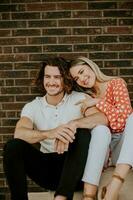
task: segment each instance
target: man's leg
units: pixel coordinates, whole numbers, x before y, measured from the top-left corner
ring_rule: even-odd
[[[73,195],[74,192],[77,186],[77,185],[81,179],[83,174],[87,158],[89,145],[91,136],[90,131],[87,129],[78,129],[76,134],[76,138],[74,142],[71,144],[70,145],[69,149],[66,155],[66,158],[64,164],[63,170],[61,176],[61,177],[58,188],[57,188],[55,196],[61,195],[67,197],[67,199],[72,199]]]
[[[19,139],[14,139],[6,143],[4,150],[4,168],[8,183],[10,188],[11,194],[11,199],[14,200],[28,200],[27,191],[27,182],[26,177],[27,175],[39,185],[48,189],[56,189],[58,182],[59,184],[60,175],[64,161],[65,154],[63,155],[59,155],[55,153],[45,154],[36,149],[31,145],[24,141]]]

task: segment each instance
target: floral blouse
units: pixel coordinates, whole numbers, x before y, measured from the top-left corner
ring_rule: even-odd
[[[128,92],[125,81],[124,80],[120,78],[116,78],[109,81],[108,84],[104,98],[97,103],[96,106],[101,112],[105,113],[108,119],[110,128],[111,128],[112,133],[118,133],[123,131],[125,126],[126,120],[127,118],[133,110],[132,109],[130,100]]]

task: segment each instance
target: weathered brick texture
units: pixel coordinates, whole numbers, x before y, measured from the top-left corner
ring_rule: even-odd
[[[41,61],[46,57],[51,57],[55,55],[61,55],[68,59],[74,58],[80,55],[86,56],[96,61],[102,70],[109,75],[119,75],[126,80],[130,94],[131,100],[133,101],[133,33],[133,2],[130,0],[118,0],[114,1],[110,0],[88,0],[69,0],[0,0],[0,95],[0,167],[0,199],[6,199],[5,194],[7,189],[7,185],[4,176],[2,164],[2,150],[6,141],[13,137],[14,127],[20,115],[20,111],[24,104],[34,98],[39,93],[37,89],[31,85],[33,79],[36,75]],[[31,180],[30,185],[35,191],[36,185],[35,187]]]

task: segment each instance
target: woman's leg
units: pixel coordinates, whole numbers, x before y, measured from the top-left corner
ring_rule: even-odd
[[[60,182],[55,195],[56,196],[55,199],[65,199],[63,196],[67,199],[72,199],[73,195],[74,192],[78,184],[82,177],[86,161],[87,157],[88,151],[91,135],[89,130],[87,129],[78,129],[76,135],[75,141],[71,144],[70,145],[69,150],[68,150],[64,164],[63,170],[61,176]],[[59,197],[61,196],[63,197],[61,198]]]
[[[97,195],[96,194],[97,189],[103,168],[105,160],[109,147],[109,145],[111,141],[111,134],[109,128],[103,125],[99,125],[92,130],[91,135],[92,135],[89,149],[88,156],[84,173],[82,180],[85,182],[84,187],[84,194],[89,194],[93,196]]]
[[[26,200],[28,199],[27,192],[27,181],[26,179],[27,175],[40,186],[50,189],[56,189],[57,185],[58,185],[62,167],[64,162],[64,156],[53,153],[49,154],[45,154],[36,149],[30,144],[22,140],[18,139],[13,139],[6,144],[4,148],[4,161],[3,159],[5,173],[10,188],[12,200]]]
[[[117,146],[117,147],[113,153],[114,154],[117,155],[115,156],[113,155],[114,158],[113,161],[116,161],[117,160],[116,164],[116,167],[114,171],[114,175],[117,175],[113,177],[108,187],[107,193],[106,194],[105,199],[112,200],[117,199],[118,197],[119,192],[121,188],[122,184],[123,181],[120,179],[116,177],[117,176],[121,178],[124,180],[128,173],[130,169],[133,165],[133,135],[132,131],[133,127],[133,114],[131,114],[127,120],[126,126],[124,132],[124,134],[120,142]],[[119,154],[118,160],[117,159],[117,157]],[[120,156],[119,153],[119,151],[120,152]]]
[[[124,139],[121,150],[117,163],[118,164],[127,164],[131,166],[133,166],[133,113],[132,113],[127,120],[126,126],[124,132]]]

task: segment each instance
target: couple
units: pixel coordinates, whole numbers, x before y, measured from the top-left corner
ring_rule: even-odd
[[[133,116],[131,115],[126,122],[127,117],[131,114],[132,110],[125,82],[121,79],[116,77],[108,77],[101,72],[96,64],[87,58],[81,57],[69,64],[62,58],[55,58],[44,61],[37,78],[36,84],[42,91],[43,96],[37,98],[24,106],[21,113],[21,117],[16,126],[14,139],[8,141],[4,148],[4,168],[8,183],[10,188],[12,200],[28,200],[26,177],[27,175],[40,186],[52,190],[56,190],[54,200],[71,200],[76,189],[82,188],[81,178],[84,183],[84,189],[83,200],[90,200],[95,199],[97,189],[102,170],[110,147],[112,155],[112,161],[117,164],[112,180],[108,187],[103,188],[101,199],[116,200],[121,184],[133,163],[131,127],[131,121],[133,121]],[[38,142],[42,143],[41,144],[40,152],[31,145]],[[72,85],[75,87],[80,86],[81,92],[72,91]],[[74,86],[69,75],[69,71],[74,80]],[[120,149],[121,153],[117,161]]]

